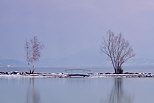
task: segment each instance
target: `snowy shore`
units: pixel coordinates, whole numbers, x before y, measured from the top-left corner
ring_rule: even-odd
[[[73,78],[66,73],[37,73],[31,74],[27,72],[0,72],[0,78]],[[87,73],[85,77],[83,76],[79,76],[77,77],[91,78],[154,78],[154,74],[148,73],[126,73],[122,74],[106,73],[89,73],[88,75]]]

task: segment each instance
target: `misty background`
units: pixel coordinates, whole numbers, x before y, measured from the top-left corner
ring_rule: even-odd
[[[116,33],[122,33],[125,39],[128,40],[133,47],[136,54],[136,57],[129,62],[124,65],[126,66],[141,67],[146,66],[150,67],[154,67],[154,46],[153,48],[154,40],[154,1],[152,0],[0,0],[0,66],[4,66],[9,64],[15,66],[26,66],[24,45],[26,39],[31,39],[34,35],[38,36],[39,41],[43,43],[45,47],[42,51],[42,55],[39,62],[38,61],[38,66],[47,67],[57,67],[72,66],[76,67],[85,66],[89,67],[96,66],[111,66],[105,55],[100,52],[100,47],[103,35],[105,37],[106,33],[109,29]]]

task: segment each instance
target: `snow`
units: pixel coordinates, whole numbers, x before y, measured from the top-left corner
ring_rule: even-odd
[[[15,78],[68,78],[67,74],[61,73],[49,73],[35,74],[25,74],[23,75],[19,73],[15,74],[0,74],[0,78],[6,78],[10,79]],[[92,74],[88,77],[84,77],[87,78],[141,78],[150,77],[154,77],[154,74],[143,73],[133,74],[102,74],[96,73],[98,74]]]

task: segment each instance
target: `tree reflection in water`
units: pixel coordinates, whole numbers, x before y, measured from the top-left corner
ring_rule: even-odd
[[[29,81],[29,86],[27,90],[27,94],[26,103],[40,103],[40,96],[38,91],[36,90],[35,85],[35,79],[34,78],[30,78]]]
[[[123,78],[115,78],[114,81],[114,85],[112,89],[108,99],[109,99],[108,102],[109,103],[132,103],[132,99],[131,96],[127,95],[124,91],[123,86]]]

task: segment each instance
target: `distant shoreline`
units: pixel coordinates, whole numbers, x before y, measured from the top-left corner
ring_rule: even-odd
[[[88,78],[154,78],[154,74],[150,73],[127,73],[129,72],[122,74],[106,73],[97,73],[93,74],[95,73],[83,74],[78,74],[72,75],[65,73],[37,73],[31,74],[27,72],[0,72],[0,78],[27,78],[25,77],[33,78],[71,78],[75,77]]]

